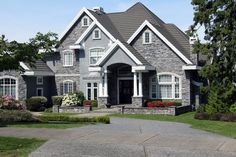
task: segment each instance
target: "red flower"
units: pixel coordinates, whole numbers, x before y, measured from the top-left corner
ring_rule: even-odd
[[[152,108],[156,107],[155,106],[153,102],[147,102],[147,107]]]
[[[92,103],[90,101],[86,101],[82,104],[85,106],[92,106]]]
[[[174,102],[168,102],[167,105],[168,107],[173,106],[174,106]]]
[[[156,107],[164,107],[164,103],[160,101],[157,101],[156,103]]]

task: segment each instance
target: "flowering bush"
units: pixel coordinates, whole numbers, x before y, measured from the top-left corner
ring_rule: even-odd
[[[171,102],[167,102],[167,107],[169,107],[174,106],[174,102],[169,101]]]
[[[164,103],[161,101],[156,101],[155,106],[158,107],[164,107]]]
[[[11,96],[3,96],[1,97],[0,98],[0,109],[13,110],[26,110],[26,108],[25,104],[24,104],[20,101],[16,100]]]
[[[77,105],[81,106],[84,99],[84,96],[82,92],[78,92],[80,93],[69,93],[65,95],[64,96],[62,100],[62,105],[60,106],[70,106]]]
[[[152,108],[156,107],[155,106],[153,102],[147,102],[147,107]]]
[[[84,101],[83,104],[83,106],[92,106],[92,102],[90,101]]]

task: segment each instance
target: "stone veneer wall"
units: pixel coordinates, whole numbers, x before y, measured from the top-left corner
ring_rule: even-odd
[[[92,109],[92,107],[90,106],[83,106],[69,107],[62,107],[55,105],[53,107],[53,112],[58,113],[58,112],[61,113],[67,113],[65,112],[72,113],[74,112],[79,113],[87,113],[91,111]]]
[[[189,105],[190,103],[190,73],[183,71],[182,68],[183,65],[186,65],[163,41],[153,33],[152,38],[152,44],[143,44],[142,31],[137,38],[137,39],[132,42],[132,46],[153,66],[156,67],[156,73],[168,72],[176,74],[180,76],[181,76],[182,84],[182,105]],[[146,29],[142,30],[145,31]]]
[[[18,79],[18,99],[21,100],[25,100],[27,97],[26,98],[27,94],[27,89],[26,82],[24,76],[20,75],[21,73],[20,71],[10,70],[6,71],[0,72],[0,77],[3,76],[10,76],[14,77]]]
[[[142,107],[143,105],[143,97],[132,97],[132,106],[138,107]]]
[[[60,95],[60,83],[64,83],[62,82],[66,80],[71,80],[75,82],[76,82],[76,91],[80,91],[80,85],[79,87],[80,83],[80,76],[56,76],[55,78],[56,86],[57,94]]]
[[[121,112],[123,113],[121,114],[149,114],[166,115],[177,115],[192,111],[192,106],[188,105],[189,106],[172,107],[164,108],[155,108],[139,107],[123,107]]]
[[[108,104],[108,97],[99,97],[98,100],[98,107],[103,107]]]

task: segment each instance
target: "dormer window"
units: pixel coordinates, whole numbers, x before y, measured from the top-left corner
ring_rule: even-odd
[[[93,32],[93,39],[96,40],[101,39],[101,31],[99,29],[95,29]]]
[[[73,66],[73,52],[71,51],[64,51],[63,56],[63,66]]]
[[[148,30],[144,32],[143,37],[143,44],[151,44],[152,42],[152,35],[151,31]]]
[[[82,23],[83,28],[84,27],[88,27],[90,23],[89,20],[89,19],[86,15],[84,18],[83,16]]]

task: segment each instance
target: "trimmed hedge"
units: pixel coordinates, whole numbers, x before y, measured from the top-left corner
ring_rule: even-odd
[[[47,101],[47,98],[42,96],[35,96],[33,97],[32,97],[26,100],[26,105],[28,110],[33,111],[42,111],[46,108],[44,107]]]
[[[88,123],[100,123],[109,124],[110,122],[110,118],[107,116],[90,117],[74,117],[62,115],[52,115],[48,116],[42,115],[41,116],[37,116],[40,120],[44,122],[55,121],[73,122]]]
[[[52,104],[55,105],[61,106],[62,102],[63,96],[52,96]]]
[[[17,110],[0,110],[0,122],[4,124],[5,123],[23,122],[38,122],[39,120],[32,115],[29,111]]]

